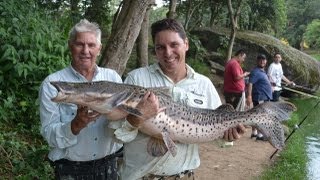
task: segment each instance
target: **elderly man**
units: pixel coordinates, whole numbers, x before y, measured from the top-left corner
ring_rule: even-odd
[[[117,152],[122,146],[113,137],[113,132],[112,125],[109,121],[110,118],[115,119],[122,119],[126,114],[120,113],[116,110],[105,116],[100,116],[100,114],[91,110],[86,107],[78,107],[72,104],[56,104],[50,100],[57,95],[57,91],[49,82],[54,81],[87,82],[104,80],[122,83],[120,76],[114,70],[99,67],[95,64],[101,49],[101,31],[97,24],[88,21],[84,19],[75,25],[71,30],[69,34],[69,48],[71,52],[71,65],[46,77],[41,85],[39,94],[40,104],[41,133],[51,148],[48,156],[54,166],[56,179],[118,179],[116,162],[117,160]]]

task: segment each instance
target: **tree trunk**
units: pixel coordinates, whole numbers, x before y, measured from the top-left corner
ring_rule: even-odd
[[[196,5],[193,4],[192,1],[189,1],[188,5],[187,6],[187,10],[188,8],[186,15],[186,17],[184,27],[186,31],[187,31],[191,30],[189,28],[189,23],[192,18],[193,14],[198,7],[202,5],[202,2],[196,3]],[[194,23],[195,25],[195,27],[199,27],[199,25],[202,19],[200,18]]]
[[[242,1],[243,0],[239,0],[238,3],[235,15],[232,6],[232,1],[230,0],[228,0],[228,5],[229,15],[231,23],[231,28],[229,40],[227,53],[226,60],[227,62],[230,58],[231,59],[233,47],[234,41],[236,34],[237,28],[238,30],[238,25],[237,21],[240,14],[240,8]]]
[[[223,3],[221,2],[212,2],[212,4],[210,6],[210,16],[209,27],[213,28],[215,25],[216,18],[219,14],[220,11],[223,7]]]
[[[133,47],[141,28],[141,24],[145,15],[147,9],[152,2],[148,0],[124,0],[123,5],[119,14],[113,26],[111,34],[105,49],[103,53],[104,55],[100,65],[106,67],[116,70],[120,75],[122,75],[126,67],[127,62],[129,58]]]
[[[167,14],[166,13],[167,18],[175,19],[177,15],[176,16],[176,12],[177,0],[170,0],[169,6],[169,10]]]
[[[143,21],[141,25],[141,29],[136,43],[137,47],[136,52],[137,50],[137,56],[138,62],[140,67],[147,66],[148,66],[148,54],[149,30],[149,19],[150,9],[152,8],[148,8],[145,14]],[[154,0],[150,0],[152,4],[156,4]]]

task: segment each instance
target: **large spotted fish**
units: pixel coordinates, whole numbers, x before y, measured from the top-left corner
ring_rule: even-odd
[[[115,107],[119,107],[131,114],[138,115],[142,115],[135,107],[139,102],[147,91],[153,91],[157,96],[161,107],[165,107],[165,110],[159,113],[154,117],[145,121],[139,125],[139,131],[151,136],[148,146],[148,152],[154,156],[160,156],[169,150],[174,157],[176,154],[176,147],[175,142],[188,143],[196,143],[212,141],[223,136],[224,131],[236,126],[240,123],[250,126],[254,126],[266,136],[273,147],[281,150],[284,146],[284,133],[281,122],[290,118],[291,112],[295,111],[296,107],[291,103],[287,102],[267,102],[259,105],[245,112],[238,112],[233,109],[231,105],[226,104],[219,107],[216,110],[204,109],[190,107],[180,103],[174,102],[167,92],[165,88],[144,88],[139,86],[103,81],[97,82],[80,83],[60,82],[50,82],[58,91],[57,96],[51,100],[55,102],[66,103],[72,103],[80,105],[87,106],[91,109],[103,114],[112,111]]]

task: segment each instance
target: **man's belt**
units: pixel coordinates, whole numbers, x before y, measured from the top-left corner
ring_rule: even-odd
[[[111,154],[99,159],[87,161],[71,161],[67,159],[63,159],[57,160],[53,162],[54,165],[61,164],[66,165],[70,165],[74,166],[76,165],[81,166],[85,166],[100,165],[104,164],[108,161],[115,158],[116,157],[122,157],[123,154],[122,153],[123,147],[116,152],[112,154]]]
[[[191,170],[187,170],[185,171],[184,171],[180,173],[172,175],[162,175],[164,176],[160,175],[157,175],[149,174],[143,177],[142,180],[155,180],[153,179],[162,180],[173,180],[181,178],[186,177],[192,178],[194,176],[194,172]]]

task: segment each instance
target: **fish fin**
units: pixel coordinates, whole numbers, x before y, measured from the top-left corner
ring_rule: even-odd
[[[168,150],[168,148],[167,147],[162,139],[154,138],[155,137],[150,137],[150,138],[147,145],[147,151],[151,156],[158,157],[163,156]]]
[[[171,153],[173,157],[175,157],[177,153],[177,147],[176,145],[170,137],[169,133],[165,130],[164,129],[161,133],[163,138],[163,140],[170,153]]]
[[[235,112],[235,110],[231,104],[224,104],[220,105],[217,109],[216,107],[215,111],[232,112]]]
[[[130,114],[141,117],[142,115],[142,113],[137,109],[127,105],[122,104],[117,107],[119,107]]]
[[[256,128],[266,137],[268,138],[268,140],[273,147],[280,150],[284,147],[285,143],[284,144],[285,139],[284,132],[281,122],[275,119],[275,117],[271,118],[269,118],[262,122],[257,124]],[[268,117],[269,117],[269,115],[265,115]]]
[[[112,95],[109,101],[111,105],[112,108],[115,107],[119,106],[130,98],[133,94],[133,92],[128,91],[130,90],[126,90],[119,93],[115,93],[114,95]]]
[[[267,102],[260,104],[251,110],[261,113],[265,113],[273,115],[275,118],[275,120],[277,120],[281,122],[289,119],[291,114],[291,113],[297,109],[295,105],[289,102],[281,101],[277,102]]]
[[[165,87],[164,85],[164,87],[148,88],[147,89],[148,91],[152,91],[153,92],[157,95],[161,95],[165,96],[169,98],[172,98],[171,93],[171,88],[169,87]]]

